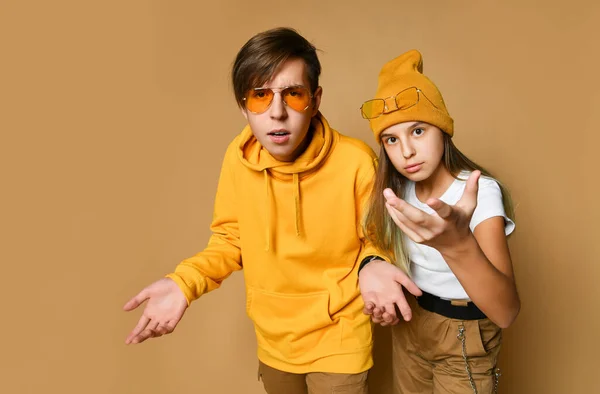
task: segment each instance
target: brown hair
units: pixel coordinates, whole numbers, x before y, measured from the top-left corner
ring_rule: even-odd
[[[311,93],[315,92],[319,85],[318,81],[321,71],[321,66],[317,56],[315,47],[295,30],[290,28],[276,28],[259,33],[252,38],[239,50],[232,68],[232,82],[235,98],[239,106],[243,108],[243,98],[250,89],[262,86],[265,82],[269,81],[281,65],[290,58],[301,58],[307,66],[307,76],[310,83]]]
[[[391,188],[399,197],[403,198],[407,179],[396,170],[388,156],[382,143],[380,147],[378,168],[363,225],[364,231],[369,241],[399,267],[410,274],[410,260],[404,244],[403,233],[390,217],[385,206],[386,200],[382,193],[385,188]],[[445,166],[456,180],[461,171],[470,171],[479,170],[483,176],[493,178],[489,172],[465,156],[454,144],[450,136],[443,132],[444,142],[444,151],[442,159]],[[509,191],[503,184],[496,180],[501,190],[505,212],[509,218],[514,220],[514,211],[511,197]]]

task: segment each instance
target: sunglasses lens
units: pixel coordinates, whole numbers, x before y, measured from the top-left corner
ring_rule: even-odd
[[[246,108],[250,111],[254,113],[261,113],[267,110],[271,103],[273,99],[274,94],[272,90],[268,89],[253,89],[247,94],[246,99]]]
[[[283,99],[288,106],[294,110],[299,112],[303,112],[309,107],[311,98],[309,90],[303,87],[290,87],[282,90],[282,95]]]
[[[305,111],[310,105],[311,96],[308,89],[303,87],[290,87],[281,91],[281,95],[286,105],[296,111],[301,112]],[[271,104],[274,97],[274,91],[268,88],[252,89],[247,95],[245,99],[247,109],[254,113],[262,113],[266,111]]]
[[[384,104],[385,104],[384,100],[378,99],[374,99],[376,100],[371,100],[367,101],[362,105],[361,109],[361,113],[364,119],[369,119],[376,118],[382,114],[384,110]]]
[[[406,109],[411,107],[417,104],[419,100],[418,92],[417,88],[413,87],[405,90],[397,94],[396,99],[396,103],[399,110]]]

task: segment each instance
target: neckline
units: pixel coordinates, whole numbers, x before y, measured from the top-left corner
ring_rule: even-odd
[[[409,191],[411,199],[416,202],[419,206],[424,207],[430,208],[427,204],[423,202],[417,197],[416,192],[416,182],[411,181],[411,183]],[[455,178],[453,181],[444,192],[438,199],[439,199],[445,202],[445,198],[459,185],[459,182],[465,182],[467,181],[460,180]],[[458,175],[459,178],[463,178],[468,177],[468,172],[462,170]]]

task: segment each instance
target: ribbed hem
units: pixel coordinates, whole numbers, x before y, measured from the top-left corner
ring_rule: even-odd
[[[295,364],[291,362],[286,362],[279,359],[275,358],[263,349],[259,347],[257,352],[259,360],[265,364],[275,369],[286,372],[300,374],[317,372],[353,374],[360,373],[368,370],[373,366],[372,351],[372,345],[364,348],[358,349],[355,352],[325,356],[306,364]]]

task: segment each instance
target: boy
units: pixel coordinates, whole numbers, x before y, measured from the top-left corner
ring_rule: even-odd
[[[124,306],[125,310],[132,310],[148,299],[143,315],[125,343],[136,343],[172,332],[190,303],[205,293],[215,289],[234,271],[244,268],[247,296],[247,312],[254,324],[258,345],[259,373],[268,394],[330,393],[344,386],[345,393],[367,394],[366,374],[372,365],[372,337],[369,316],[362,314],[363,304],[357,283],[357,272],[360,261],[377,252],[365,240],[360,229],[362,207],[370,192],[375,166],[375,155],[367,145],[333,130],[319,111],[323,89],[317,84],[321,68],[314,46],[292,29],[278,28],[257,34],[240,49],[233,66],[232,79],[236,100],[248,124],[228,147],[222,166],[215,203],[211,237],[205,250],[180,263],[174,272],[146,288]]]

